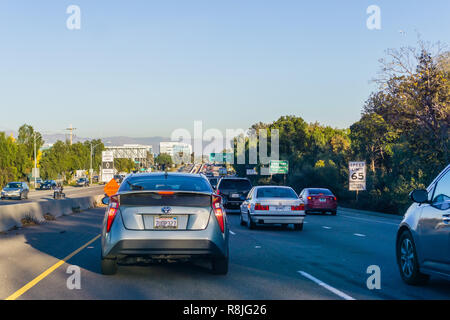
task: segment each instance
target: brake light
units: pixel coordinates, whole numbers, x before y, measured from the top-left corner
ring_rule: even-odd
[[[336,197],[332,198],[335,200],[333,201],[337,201],[337,198]]]
[[[261,205],[260,203],[256,203],[254,209],[255,210],[269,210],[269,206],[267,205]]]
[[[310,200],[313,198],[310,196],[308,196],[307,199]]]
[[[107,226],[106,231],[109,233],[115,218],[118,210],[119,210],[119,196],[117,195],[115,195],[110,197],[110,201],[109,208],[107,214]]]
[[[221,197],[217,195],[212,195],[212,207],[222,233],[224,232],[224,214],[222,204],[222,197]]]
[[[220,195],[220,190],[218,188],[216,191],[216,194]]]
[[[304,204],[301,204],[297,206],[291,206],[291,211],[304,211],[305,207],[304,208]]]
[[[174,193],[174,191],[161,191],[157,192],[159,195],[173,195]]]

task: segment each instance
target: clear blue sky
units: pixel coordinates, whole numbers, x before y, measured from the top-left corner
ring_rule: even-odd
[[[450,42],[450,0],[343,1],[191,0],[132,1],[52,0],[45,1],[1,0],[0,8],[0,129],[17,129],[22,123],[30,123],[41,131],[60,132],[70,124],[77,128],[77,135],[84,137],[102,137],[114,135],[140,136],[169,135],[173,129],[181,127],[192,130],[194,120],[203,120],[205,128],[247,128],[257,121],[270,122],[282,115],[292,114],[300,116],[309,122],[317,121],[337,127],[346,127],[358,119],[364,102],[375,86],[368,82],[375,76],[385,49],[415,44],[417,30],[424,40]],[[81,30],[70,31],[66,27],[66,9],[71,3],[81,7]],[[366,7],[376,3],[381,9],[381,30],[367,30],[366,25]]]

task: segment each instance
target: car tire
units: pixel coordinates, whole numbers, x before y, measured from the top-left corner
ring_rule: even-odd
[[[228,272],[229,263],[229,259],[227,255],[226,257],[213,257],[211,263],[212,261],[212,273],[218,275],[226,275]]]
[[[401,234],[398,240],[396,247],[397,262],[402,280],[406,283],[410,285],[424,285],[429,279],[429,275],[424,274],[420,272],[416,249],[415,245],[414,240],[411,234],[408,230],[404,230]]]
[[[102,258],[101,261],[101,273],[104,275],[112,275],[116,274],[118,268],[116,259],[108,259]]]
[[[301,224],[294,224],[294,229],[297,231],[302,231],[303,229],[303,223],[299,223]]]
[[[331,215],[336,216],[337,212],[338,211],[335,210],[331,211]]]
[[[251,221],[250,215],[248,212],[247,215],[248,219],[247,226],[251,231],[251,229],[255,229],[256,225],[252,220]]]
[[[241,226],[245,226],[246,223],[245,222],[243,219],[242,212],[240,214],[240,224]]]

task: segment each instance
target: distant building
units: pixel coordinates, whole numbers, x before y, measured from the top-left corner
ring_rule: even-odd
[[[185,162],[190,162],[190,156],[192,153],[192,146],[193,145],[179,142],[160,142],[160,154],[164,153],[170,155],[174,161],[175,162],[177,162],[177,156],[180,160],[179,156],[183,154],[182,161]]]
[[[149,154],[153,156],[153,147],[150,145],[126,144],[122,146],[105,146],[106,151],[112,151],[115,159],[117,158],[128,159],[140,164],[144,167],[148,167],[147,160]]]

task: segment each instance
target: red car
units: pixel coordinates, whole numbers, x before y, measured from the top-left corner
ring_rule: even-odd
[[[321,213],[329,212],[333,215],[336,215],[337,209],[337,199],[335,195],[328,189],[324,188],[304,188],[301,193],[299,197],[304,201],[305,207],[305,213],[314,212],[323,212]]]

